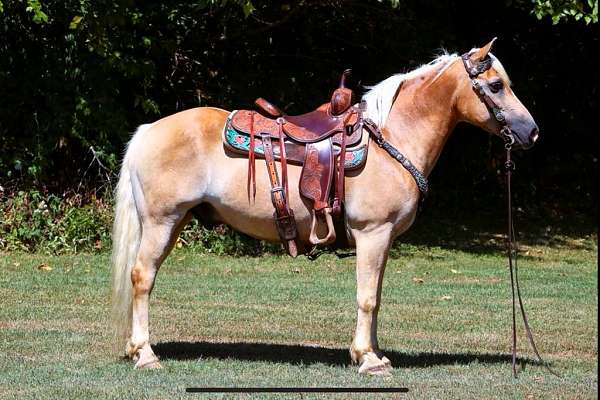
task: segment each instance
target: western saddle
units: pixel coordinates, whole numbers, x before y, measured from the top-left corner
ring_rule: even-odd
[[[262,98],[255,100],[260,112],[249,110],[234,111],[230,116],[224,130],[224,144],[227,149],[249,157],[247,188],[249,201],[256,196],[255,157],[265,158],[271,185],[271,198],[275,209],[274,216],[277,230],[289,254],[295,257],[298,253],[297,230],[293,212],[288,203],[287,162],[302,166],[299,187],[300,194],[312,203],[312,219],[309,240],[314,245],[333,243],[336,238],[333,217],[341,217],[344,198],[344,178],[346,170],[359,168],[365,163],[368,146],[368,134],[364,144],[362,129],[363,122],[361,106],[352,104],[353,91],[345,86],[346,77],[351,73],[348,69],[342,74],[339,86],[333,93],[330,101],[307,113],[295,116],[284,114],[279,108]],[[317,222],[325,220],[328,233],[323,237],[317,236]],[[275,163],[276,159],[281,163],[281,182]]]

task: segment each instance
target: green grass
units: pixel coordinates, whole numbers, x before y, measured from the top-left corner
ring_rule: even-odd
[[[510,291],[505,258],[495,247],[478,247],[478,251],[411,245],[397,245],[386,271],[379,328],[380,344],[396,368],[389,378],[358,376],[356,367],[349,364],[348,350],[355,324],[354,257],[340,258],[326,254],[314,262],[280,256],[241,258],[196,255],[185,249],[175,250],[160,271],[151,304],[151,339],[165,369],[154,371],[134,371],[131,362],[120,360],[112,350],[108,315],[109,255],[50,256],[9,253],[0,257],[0,398],[279,398],[283,395],[185,395],[185,386],[401,386],[409,388],[409,394],[387,395],[287,395],[288,398],[541,398],[597,398],[597,275],[596,244],[590,237],[552,245],[525,245],[519,262],[522,291],[540,351],[563,377],[558,379],[536,364],[522,328],[519,334],[519,356],[526,366],[515,381],[510,374]],[[38,269],[45,262],[52,270]]]

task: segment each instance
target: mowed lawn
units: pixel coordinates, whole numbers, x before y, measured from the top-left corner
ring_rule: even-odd
[[[515,398],[520,399],[573,398],[597,398],[597,246],[592,238],[567,241],[557,246],[523,246],[519,263],[522,291],[540,351],[563,377],[552,376],[536,363],[521,327],[519,335],[519,357],[525,365],[517,380],[512,379],[510,361],[510,285],[504,254],[493,249],[475,252],[408,245],[397,245],[386,272],[379,326],[380,344],[395,367],[391,378],[359,376],[347,353],[355,325],[355,294],[354,257],[341,258],[326,254],[314,261],[277,256],[239,258],[197,254],[185,249],[176,249],[161,269],[151,303],[151,341],[164,366],[162,370],[135,371],[129,361],[121,360],[112,347],[109,318],[109,255],[54,256],[4,253],[0,258],[0,398],[83,399],[120,398],[432,398]],[[407,394],[267,395],[204,395],[184,393],[187,386],[343,386],[407,387]]]

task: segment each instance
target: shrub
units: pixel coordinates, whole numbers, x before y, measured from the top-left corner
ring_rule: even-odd
[[[195,219],[186,226],[182,232],[176,245],[178,247],[188,247],[198,252],[209,253],[220,255],[234,255],[257,256],[266,253],[281,253],[282,249],[280,244],[274,244],[263,241],[258,241],[248,236],[235,231],[226,225],[217,225],[211,228],[204,227]]]
[[[99,252],[109,250],[111,246],[111,235],[113,216],[112,200],[110,196],[98,197],[94,192],[85,194],[69,192],[59,195],[33,190],[29,191],[19,191],[6,195],[0,194],[0,213],[3,217],[0,221],[0,251],[13,251],[44,252],[57,254],[84,251]],[[195,251],[224,255],[258,255],[268,252],[281,252],[279,245],[260,242],[238,233],[224,225],[218,225],[213,228],[203,227],[197,220],[193,220],[182,232],[176,244],[177,248],[188,247]]]
[[[61,195],[43,193],[36,190],[27,192],[21,191],[0,198],[0,211],[3,216],[0,226],[0,250],[43,251],[54,253],[85,251],[100,251],[109,244],[110,237],[112,214],[112,209],[109,202],[92,194],[87,195],[68,193]]]

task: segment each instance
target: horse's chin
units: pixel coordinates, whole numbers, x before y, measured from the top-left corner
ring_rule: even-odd
[[[535,146],[535,142],[530,140],[526,141],[521,140],[518,136],[515,136],[515,142],[513,146],[511,147],[515,150],[528,150]]]
[[[513,149],[518,150],[528,150],[534,147],[534,143],[522,144],[524,143],[515,143],[515,146],[514,144]]]
[[[522,147],[522,150],[528,150],[534,147],[534,145],[532,142],[531,144],[525,145]]]

